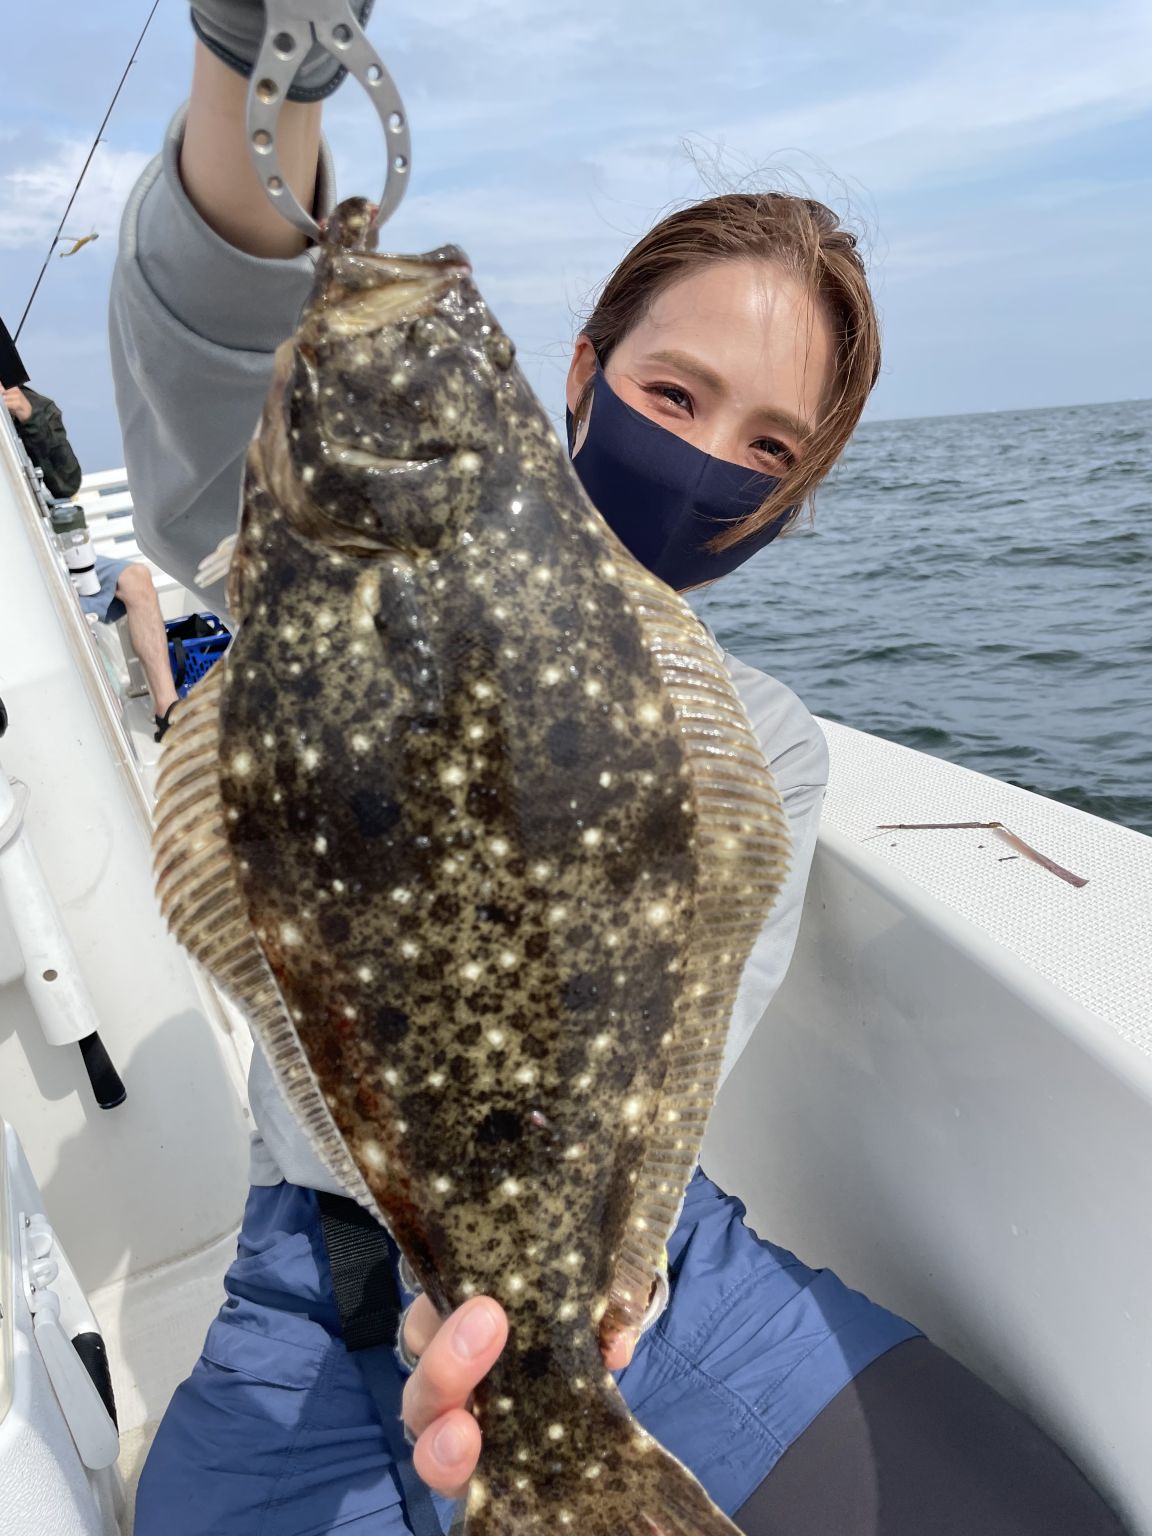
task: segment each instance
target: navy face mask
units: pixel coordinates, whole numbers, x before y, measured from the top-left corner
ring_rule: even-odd
[[[677,591],[729,574],[774,539],[788,521],[790,509],[745,540],[718,553],[705,547],[732,522],[741,520],[756,510],[780,483],[779,478],[753,471],[706,454],[626,404],[611,388],[597,363],[587,434],[572,464],[588,496],[620,540],[642,564]],[[574,441],[573,416],[567,412],[569,448]]]

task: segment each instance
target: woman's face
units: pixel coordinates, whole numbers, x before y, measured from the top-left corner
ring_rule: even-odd
[[[739,259],[711,264],[669,285],[611,354],[604,371],[615,393],[632,407],[710,455],[769,474],[782,474],[803,456],[805,441],[815,427],[833,378],[834,348],[827,321],[800,282],[770,262]],[[591,343],[582,335],[576,345],[567,381],[567,402],[573,412],[596,365]],[[582,423],[575,449],[578,453],[586,423]]]

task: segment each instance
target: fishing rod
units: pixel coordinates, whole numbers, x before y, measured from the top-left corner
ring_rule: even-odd
[[[53,252],[60,239],[64,226],[110,117],[161,0],[153,0],[153,4],[92,144],[51,243],[39,274],[13,337],[13,343],[17,342],[48,267]]]

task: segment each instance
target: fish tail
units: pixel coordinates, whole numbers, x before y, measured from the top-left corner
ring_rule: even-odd
[[[606,1412],[596,1434],[583,1437],[579,1456],[550,1465],[547,1452],[527,1462],[519,1461],[508,1478],[482,1458],[480,1473],[470,1487],[463,1531],[468,1536],[645,1536],[739,1536],[738,1529],[711,1500],[696,1478],[627,1414],[605,1403]]]

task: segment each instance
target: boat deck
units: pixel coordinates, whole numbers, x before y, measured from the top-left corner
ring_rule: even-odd
[[[838,724],[821,721],[831,753],[830,781],[823,817],[824,827],[842,835],[943,903],[1144,1052],[1152,1056],[1152,838],[967,769]],[[1079,888],[1022,854],[993,829],[881,830],[886,824],[999,822],[1052,862],[1087,882]]]

